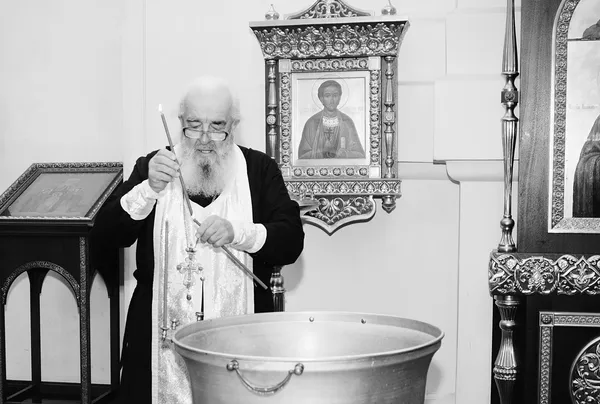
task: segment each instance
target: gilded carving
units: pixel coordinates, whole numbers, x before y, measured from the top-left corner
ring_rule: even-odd
[[[550,315],[546,314],[542,314],[540,317],[540,319],[541,323],[545,325],[552,324],[553,322],[553,317]]]
[[[573,314],[555,314],[553,320],[554,325],[561,325],[565,326],[572,325],[595,326],[600,326],[600,314],[580,314],[579,315]]]
[[[392,16],[393,7],[388,8],[385,19],[350,7],[341,0],[317,0],[313,5],[280,21],[275,20],[274,14],[268,13],[267,21],[251,22],[250,26],[260,45],[269,79],[272,66],[277,63],[275,86],[278,100],[276,109],[267,109],[267,133],[268,145],[275,138],[274,151],[269,155],[278,162],[289,193],[300,199],[309,194],[320,201],[319,209],[303,216],[305,221],[323,229],[330,234],[342,225],[371,218],[375,211],[374,197],[381,198],[384,211],[392,212],[400,195],[400,182],[396,181],[397,173],[397,136],[396,89],[396,58],[405,33],[409,26],[408,19]],[[317,90],[320,85],[333,76],[343,81],[341,94],[351,95],[351,102],[342,104],[349,116],[337,114],[347,122],[342,125],[328,121],[328,128],[344,127],[345,134],[340,136],[330,128],[325,136],[310,98],[319,110],[323,102]],[[387,61],[385,73],[381,70],[383,61]],[[384,90],[386,95],[384,112],[382,98]]]
[[[330,195],[334,196],[343,195],[362,195],[367,194],[377,196],[382,196],[392,194],[400,196],[400,190],[401,180],[366,180],[344,181],[314,181],[295,180],[291,181],[286,181],[286,186],[289,192],[295,195],[304,196],[310,194],[320,196]]]
[[[517,287],[524,293],[528,294],[537,292],[544,293],[550,293],[555,289],[556,283],[555,284],[556,276],[554,267],[546,260],[540,257],[532,257],[525,265],[517,267],[515,271],[515,275],[517,280]]]
[[[291,66],[293,72],[312,71],[342,71],[364,69],[368,69],[368,58],[337,58],[335,59],[307,60],[296,60],[292,61]]]
[[[539,345],[540,353],[539,378],[539,404],[549,404],[550,390],[550,379],[552,363],[551,364],[552,344],[552,327],[545,326],[540,329],[540,347]]]
[[[488,273],[488,278],[490,293],[494,295],[499,294],[519,294],[530,295],[534,294],[547,295],[553,293],[569,295],[580,294],[595,295],[600,294],[600,256],[578,257],[572,255],[554,256],[546,256],[519,254],[508,254],[492,252],[490,258]]]
[[[501,339],[498,353],[494,362],[493,373],[496,383],[500,391],[506,392],[511,390],[519,372],[517,360],[514,345],[513,333],[516,325],[515,320],[517,309],[520,303],[519,297],[511,296],[495,296],[494,299],[499,311],[501,318],[499,325],[501,330]]]
[[[323,197],[317,198],[319,205],[316,210],[305,214],[304,219],[308,222],[316,225],[324,230],[330,235],[345,224],[361,221],[365,221],[373,217],[375,213],[376,207],[373,196],[367,196],[363,195],[357,196],[342,195],[334,197]]]
[[[587,345],[579,354],[576,358],[571,368],[570,381],[570,392],[572,400],[574,404],[580,404],[595,403],[600,401],[600,338],[596,338]]]
[[[406,22],[397,23],[377,23],[335,24],[287,27],[252,27],[259,42],[265,59],[290,59],[339,57],[356,56],[384,56],[397,53],[402,37]]]
[[[353,216],[358,216],[372,212],[374,203],[371,199],[361,196],[357,197],[339,196],[331,199],[319,198],[319,206],[317,211],[307,213],[307,215],[317,218],[325,222],[326,224],[331,225],[343,219]]]
[[[550,404],[553,345],[553,333],[554,327],[600,327],[600,313],[545,312],[540,312],[539,320],[540,333],[539,356],[539,388],[538,392],[540,404]],[[600,338],[596,338],[584,347],[575,358],[571,367],[569,384],[572,402],[578,404],[599,402],[600,396],[600,342]]]
[[[302,19],[325,18],[351,17],[366,16],[371,15],[367,12],[362,11],[349,6],[340,0],[318,0],[309,8],[296,14],[290,15],[287,19]]]
[[[291,74],[299,72],[354,70],[364,70],[369,69],[369,58],[344,58],[342,59],[305,60],[295,60],[291,62],[291,68],[289,72],[279,72],[279,83],[281,103],[281,133],[280,140],[281,168],[284,173],[290,172],[293,177],[303,178],[308,177],[320,177],[327,178],[343,176],[347,177],[370,178],[370,172],[369,167],[379,171],[381,166],[380,157],[380,108],[381,102],[380,79],[380,71],[371,66],[369,85],[369,118],[370,136],[369,143],[370,147],[369,154],[369,166],[294,166],[292,157],[294,152],[290,146],[290,134],[292,130],[292,112],[289,106],[293,101],[293,94],[291,86]]]

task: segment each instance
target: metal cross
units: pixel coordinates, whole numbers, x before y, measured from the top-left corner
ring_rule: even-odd
[[[191,300],[191,295],[189,294],[189,290],[196,282],[194,275],[198,273],[200,281],[204,281],[204,277],[202,275],[203,268],[197,261],[195,257],[196,250],[193,248],[186,248],[186,252],[189,253],[184,262],[177,265],[177,269],[183,276],[183,284],[188,290],[188,294],[187,296],[188,300]]]

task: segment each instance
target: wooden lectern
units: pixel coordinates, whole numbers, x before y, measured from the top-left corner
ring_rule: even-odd
[[[115,269],[109,273],[103,274],[110,302],[110,342],[111,380],[110,385],[91,385],[90,325],[90,293],[93,279],[98,270],[91,265],[89,235],[97,212],[107,198],[122,181],[122,163],[52,163],[48,164],[33,164],[0,197],[0,270],[2,311],[0,309],[0,404],[25,401],[41,402],[42,398],[81,400],[82,404],[97,403],[109,397],[119,384],[119,274],[122,269],[122,251],[107,252],[103,260]],[[41,373],[40,294],[47,271],[54,271],[62,276],[73,292],[79,310],[80,328],[80,355],[81,383],[55,383],[42,381]],[[8,292],[14,280],[23,273],[27,273],[30,285],[31,333],[31,382],[7,381],[5,325],[5,310]]]

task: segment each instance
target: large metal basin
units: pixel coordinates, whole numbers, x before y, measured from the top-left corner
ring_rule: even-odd
[[[228,317],[194,323],[181,328],[174,336],[175,349],[185,360],[191,380],[193,398],[195,404],[245,403],[308,403],[312,404],[387,403],[420,404],[424,402],[426,378],[431,359],[440,346],[444,333],[436,327],[419,321],[384,315],[336,312],[278,312]]]

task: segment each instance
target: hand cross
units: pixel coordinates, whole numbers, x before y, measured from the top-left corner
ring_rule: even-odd
[[[196,261],[195,254],[196,250],[193,248],[186,248],[186,252],[188,253],[188,257],[186,257],[184,263],[178,264],[177,269],[183,276],[183,285],[188,289],[196,283],[194,275],[198,274],[201,281],[204,281],[204,277],[202,275],[203,267]]]

